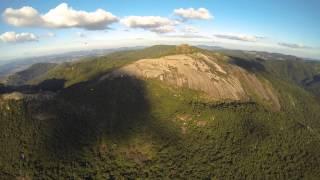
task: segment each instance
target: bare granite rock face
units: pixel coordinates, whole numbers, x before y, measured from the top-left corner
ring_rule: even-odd
[[[186,54],[172,55],[154,59],[142,59],[118,69],[102,77],[102,79],[126,76],[133,76],[138,78],[157,79],[171,85],[179,87],[186,87],[195,90],[201,91],[207,94],[213,101],[250,101],[250,100],[263,102],[271,107],[275,110],[280,110],[280,105],[279,100],[275,91],[267,80],[262,78],[258,78],[255,74],[251,73],[240,67],[227,62],[228,57],[218,54],[209,56],[202,53],[192,53]]]
[[[43,101],[51,99],[55,96],[56,93],[47,91],[45,91],[41,92],[32,94],[27,94],[19,92],[14,92],[2,94],[0,96],[0,100],[16,100],[14,101],[23,100],[21,99],[28,101],[32,100]]]
[[[6,100],[20,100],[24,98],[24,95],[22,93],[18,92],[14,92],[10,93],[7,93],[0,96],[1,99]]]

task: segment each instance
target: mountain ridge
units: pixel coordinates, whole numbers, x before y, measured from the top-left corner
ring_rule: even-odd
[[[246,101],[253,100],[255,95],[260,101],[268,101],[275,110],[280,110],[280,106],[278,98],[271,85],[267,80],[260,81],[254,74],[251,74],[240,67],[229,65],[222,61],[227,61],[227,57],[219,55],[209,57],[201,53],[189,53],[188,55],[180,54],[162,57],[158,59],[142,59],[113,71],[102,78],[117,77],[126,75],[149,79],[150,78],[157,79],[178,87],[184,87],[204,92],[215,101]]]
[[[0,145],[5,148],[0,148],[0,175],[6,179],[24,178],[39,179],[181,179],[189,178],[194,179],[253,179],[257,177],[303,179],[319,178],[320,156],[319,150],[320,128],[320,105],[312,91],[307,89],[304,83],[315,82],[316,78],[304,80],[317,74],[317,64],[312,64],[293,61],[277,61],[231,56],[215,51],[210,51],[184,46],[179,47],[173,46],[157,46],[141,50],[118,52],[94,59],[58,65],[39,77],[31,80],[29,85],[16,86],[0,85]],[[177,68],[185,67],[183,60],[187,59],[186,68],[206,77],[213,75],[224,77],[231,70],[235,69],[255,77],[258,81],[271,87],[279,100],[282,109],[276,111],[268,108],[254,96],[255,101],[242,102],[225,100],[218,102],[206,97],[197,89],[192,89],[185,86],[178,87],[165,81],[165,77],[149,78],[142,76],[110,76],[114,73],[133,66],[136,74],[136,65],[142,62],[146,65],[147,74],[155,70],[175,75],[176,69],[167,67],[173,62],[179,61]],[[193,77],[193,73],[184,73],[178,69],[179,74]],[[209,57],[211,64],[202,55]],[[156,61],[156,66],[148,66]],[[305,73],[309,68],[311,73]]]

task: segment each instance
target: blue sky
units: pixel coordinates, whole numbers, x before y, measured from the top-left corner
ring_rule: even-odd
[[[320,0],[314,0],[254,0],[210,0],[192,1],[172,0],[150,1],[144,0],[126,1],[116,0],[112,1],[104,0],[78,0],[64,1],[52,0],[48,1],[36,0],[1,0],[0,7],[2,18],[0,24],[0,60],[4,60],[28,56],[35,56],[70,51],[76,50],[144,45],[189,43],[193,45],[202,44],[220,46],[231,48],[251,50],[259,50],[297,55],[305,57],[320,58],[320,10]],[[97,12],[97,8],[102,10]]]

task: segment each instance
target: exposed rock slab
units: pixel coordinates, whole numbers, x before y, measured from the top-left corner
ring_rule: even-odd
[[[276,109],[280,109],[280,106],[278,98],[270,83],[264,79],[258,79],[255,74],[251,73],[240,67],[233,65],[221,60],[221,57],[209,56],[199,53],[195,53],[191,54],[186,54],[174,55],[153,59],[143,59],[118,69],[101,78],[109,78],[119,77],[127,75],[139,78],[156,79],[178,87],[185,87],[204,92],[212,99],[218,101],[223,101],[227,100],[236,101],[247,101],[256,99],[261,100],[270,104]]]

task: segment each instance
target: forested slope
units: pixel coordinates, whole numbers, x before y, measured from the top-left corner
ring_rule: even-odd
[[[66,81],[65,87],[50,89],[51,93],[36,90],[18,97],[2,93],[0,101],[0,142],[1,146],[0,153],[0,175],[6,179],[24,178],[29,179],[130,179],[138,178],[149,179],[183,179],[187,178],[196,179],[305,179],[320,178],[320,164],[320,106],[314,95],[290,78],[281,78],[282,69],[277,69],[278,74],[270,71],[273,67],[266,61],[242,59],[240,63],[230,56],[226,63],[232,63],[261,78],[268,79],[277,94],[282,109],[276,111],[272,110],[259,101],[211,101],[202,92],[183,87],[176,87],[157,79],[148,79],[128,76],[100,79],[107,73],[143,58],[155,58],[175,54],[200,52],[209,55],[217,53],[194,48],[167,46],[155,46],[144,50],[120,52],[90,61],[79,62],[57,66],[40,78],[49,80],[54,78]]]

